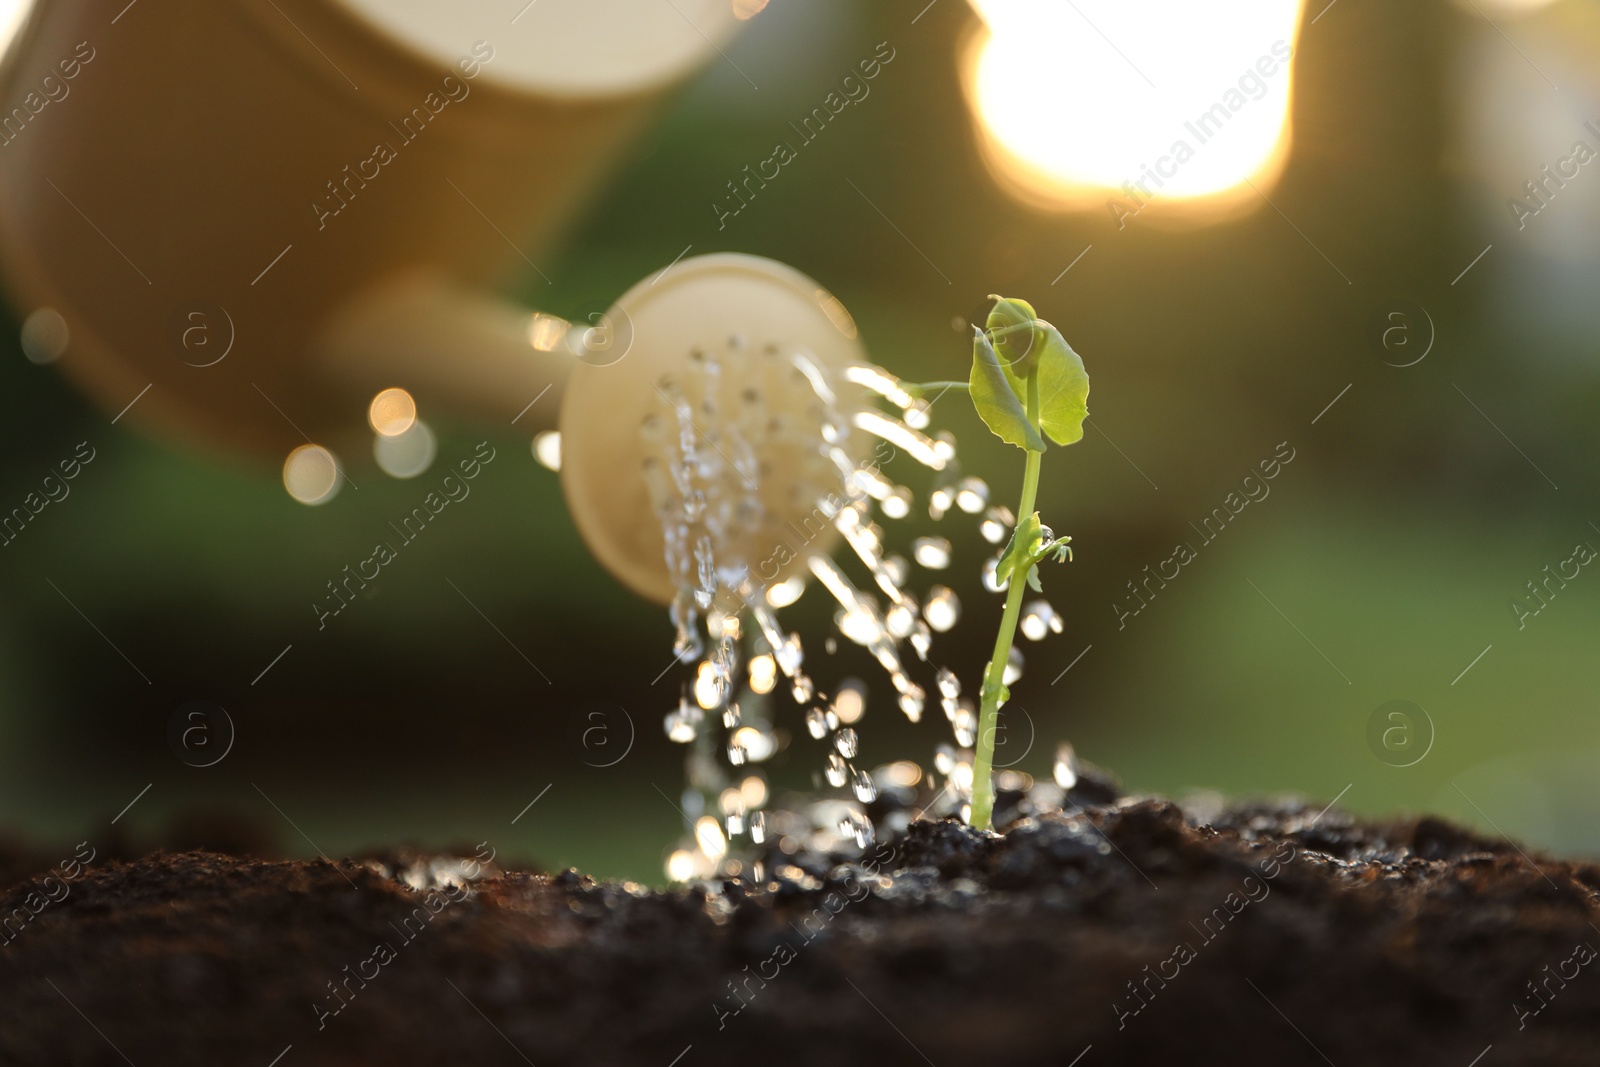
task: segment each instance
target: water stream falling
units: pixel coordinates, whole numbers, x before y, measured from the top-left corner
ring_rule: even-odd
[[[832,371],[802,351],[734,336],[715,351],[693,350],[680,372],[656,381],[656,405],[637,430],[645,446],[644,475],[663,537],[665,564],[677,592],[670,609],[677,657],[695,671],[663,723],[668,738],[689,748],[682,808],[690,827],[666,865],[669,877],[680,881],[746,874],[764,878],[754,855],[771,839],[830,851],[850,842],[865,849],[878,833],[867,810],[882,788],[902,788],[922,771],[906,760],[873,770],[860,765],[858,726],[865,709],[866,687],[849,681],[825,693],[808,673],[803,642],[778,617],[814,583],[835,601],[834,626],[839,636],[866,649],[893,687],[901,713],[918,723],[932,698],[944,714],[954,743],[939,743],[933,762],[931,814],[963,813],[970,799],[977,713],[954,673],[932,660],[934,634],[948,632],[960,620],[961,602],[949,587],[933,582],[920,597],[914,588],[952,563],[951,543],[940,536],[900,537],[910,558],[891,550],[879,517],[893,524],[911,517],[915,500],[883,468],[900,454],[936,472],[927,511],[936,521],[953,509],[978,518],[983,539],[998,547],[1016,522],[1008,508],[991,506],[985,482],[958,474],[953,435],[927,435],[930,403],[913,397],[891,373],[867,364]],[[804,814],[769,810],[770,792],[762,764],[781,749],[776,723],[788,702],[797,706],[830,790]],[[1061,630],[1061,618],[1043,600],[1034,600],[1023,618],[1023,634],[1034,641]],[[1021,675],[1021,654],[1014,651],[1007,682]],[[997,590],[990,559],[984,584]]]

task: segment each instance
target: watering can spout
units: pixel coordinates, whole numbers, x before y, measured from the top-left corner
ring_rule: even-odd
[[[448,412],[454,416],[527,433],[555,428],[568,376],[585,349],[586,325],[576,327],[559,317],[522,308],[431,272],[417,272],[392,279],[359,294],[329,317],[314,340],[314,363],[322,369],[330,389],[350,396],[353,402],[390,386],[407,389],[422,410]]]

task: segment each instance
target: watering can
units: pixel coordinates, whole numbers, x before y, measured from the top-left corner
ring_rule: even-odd
[[[26,5],[0,71],[0,276],[24,323],[29,358],[53,362],[105,410],[192,448],[280,458],[312,442],[346,455],[369,447],[368,404],[381,390],[403,387],[421,410],[481,419],[526,433],[640,410],[643,381],[710,335],[776,330],[835,365],[858,357],[854,328],[835,299],[795,271],[755,257],[725,255],[684,260],[643,280],[606,315],[575,327],[499,298],[494,282],[538,266],[555,237],[670,88],[717,54],[755,4],[713,0],[179,0],[56,0]],[[566,487],[578,524],[598,556],[636,590],[661,600],[660,574],[638,572],[639,535],[620,531],[614,503],[582,478],[606,479],[612,456],[584,454],[582,433],[568,433]],[[571,379],[578,403],[562,402]]]

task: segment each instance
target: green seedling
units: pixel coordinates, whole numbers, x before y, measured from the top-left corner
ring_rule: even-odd
[[[1037,318],[1031,305],[1022,300],[991,296],[996,302],[987,319],[985,331],[974,328],[974,358],[967,387],[980,419],[1001,439],[1025,451],[1026,458],[1017,524],[997,564],[996,580],[1007,588],[1005,605],[992,656],[984,671],[974,767],[970,822],[976,829],[991,828],[994,799],[992,772],[998,710],[1010,697],[1003,677],[1016,633],[1025,585],[1039,592],[1038,563],[1071,560],[1070,537],[1057,538],[1041,521],[1035,506],[1042,458],[1049,440],[1065,446],[1082,440],[1089,381],[1081,359],[1053,325]]]

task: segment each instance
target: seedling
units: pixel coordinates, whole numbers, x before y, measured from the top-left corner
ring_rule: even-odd
[[[1041,521],[1035,505],[1042,458],[1049,440],[1064,446],[1082,439],[1089,381],[1081,359],[1053,325],[1037,318],[1031,305],[1022,300],[991,296],[997,302],[987,317],[986,330],[975,329],[973,362],[967,387],[980,419],[1001,439],[1025,451],[1026,457],[1017,524],[996,565],[995,580],[1006,592],[1006,601],[992,656],[984,671],[973,775],[970,823],[981,830],[991,828],[994,799],[992,773],[998,710],[1010,698],[1004,675],[1016,632],[1025,585],[1041,592],[1038,563],[1072,559],[1069,536],[1059,538]],[[956,387],[962,383],[936,383]]]

